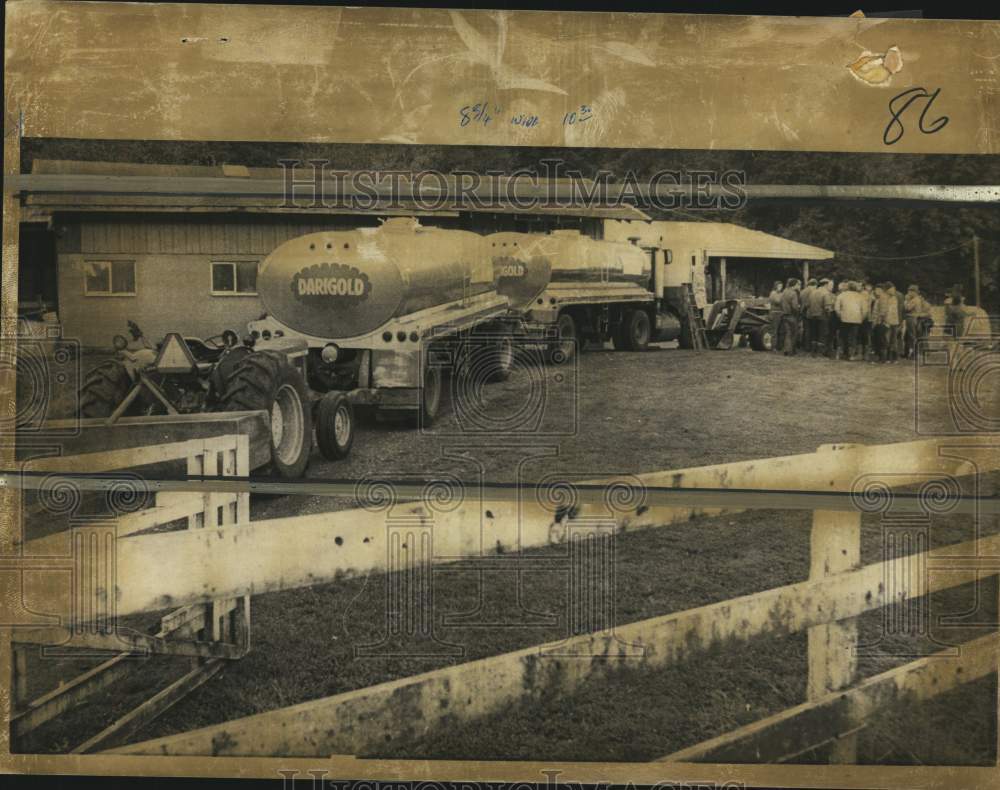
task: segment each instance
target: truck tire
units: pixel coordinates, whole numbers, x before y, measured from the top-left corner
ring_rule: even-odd
[[[322,397],[317,405],[315,431],[318,448],[325,459],[332,461],[342,459],[348,456],[354,441],[355,429],[354,411],[351,402],[343,392],[328,392]]]
[[[572,314],[565,312],[560,314],[556,322],[557,340],[553,341],[548,350],[547,361],[554,365],[564,364],[572,360],[577,350],[577,326]]]
[[[772,351],[774,344],[773,333],[770,327],[759,327],[752,330],[749,335],[751,348],[755,351]]]
[[[283,354],[273,351],[258,351],[245,356],[234,368],[227,382],[223,402],[223,411],[263,410],[269,414],[271,429],[271,466],[278,475],[285,478],[297,478],[303,475],[307,467],[311,451],[312,433],[312,418],[307,388],[300,373]]]
[[[512,373],[515,356],[515,349],[512,333],[505,328],[475,332],[468,338],[457,374],[480,383],[493,383],[506,381]]]
[[[678,347],[681,349],[693,349],[694,347],[693,333],[689,322],[686,318],[681,320],[681,331],[678,340]]]
[[[124,365],[118,359],[107,359],[88,372],[79,393],[79,415],[83,418],[108,418],[124,399],[133,386],[133,381]]]
[[[429,428],[440,414],[443,395],[443,388],[442,373],[440,367],[425,364],[422,386],[419,395],[418,424]]]
[[[625,344],[625,348],[630,351],[643,351],[647,349],[651,338],[651,325],[648,313],[641,309],[633,309],[626,312],[625,318],[622,328],[622,338]]]
[[[515,353],[513,339],[510,333],[502,333],[494,342],[490,350],[490,358],[489,362],[490,368],[487,378],[487,382],[494,383],[502,382],[509,379],[513,369]]]

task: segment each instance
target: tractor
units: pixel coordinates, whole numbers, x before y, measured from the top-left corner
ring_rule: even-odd
[[[80,389],[79,412],[81,417],[103,419],[110,425],[123,416],[145,416],[262,410],[269,415],[272,471],[282,478],[300,478],[308,467],[314,425],[317,446],[328,461],[348,456],[354,439],[354,411],[346,394],[336,391],[317,393],[309,386],[306,364],[307,349],[302,340],[275,338],[261,344],[252,336],[242,342],[232,329],[208,338],[185,337],[175,332],[168,333],[160,343],[150,344],[135,321],[128,321],[129,337],[117,334],[112,342],[116,353],[89,371]]]

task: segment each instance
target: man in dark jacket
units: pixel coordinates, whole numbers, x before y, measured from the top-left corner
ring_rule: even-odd
[[[809,343],[807,349],[812,356],[824,355],[828,342],[826,307],[826,296],[828,292],[828,280],[824,279],[810,291],[805,308],[807,323],[807,332]]]
[[[798,339],[799,320],[801,311],[800,291],[801,285],[799,280],[795,278],[790,278],[781,296],[782,324],[784,335],[784,354],[788,357],[796,354]]]
[[[799,346],[807,353],[811,353],[817,338],[812,335],[808,312],[811,299],[811,295],[817,287],[817,282],[815,278],[810,278],[800,289],[799,295],[800,309],[799,324],[800,342]]]
[[[777,352],[783,348],[781,330],[781,319],[782,315],[781,304],[781,294],[784,288],[782,281],[776,281],[772,290],[769,296],[769,320],[771,325],[772,339],[772,351]]]

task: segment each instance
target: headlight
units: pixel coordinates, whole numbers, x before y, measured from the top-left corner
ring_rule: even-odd
[[[328,364],[332,364],[338,359],[339,353],[339,347],[334,343],[330,343],[321,349],[321,357],[324,362]]]
[[[116,351],[121,351],[126,349],[128,344],[126,338],[121,335],[115,335],[113,338],[113,346]]]

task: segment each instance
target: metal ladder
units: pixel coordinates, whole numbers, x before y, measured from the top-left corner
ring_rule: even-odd
[[[692,283],[685,283],[685,297],[686,317],[691,330],[692,346],[695,351],[702,351],[708,349],[709,345],[702,313],[699,309],[695,298]]]

